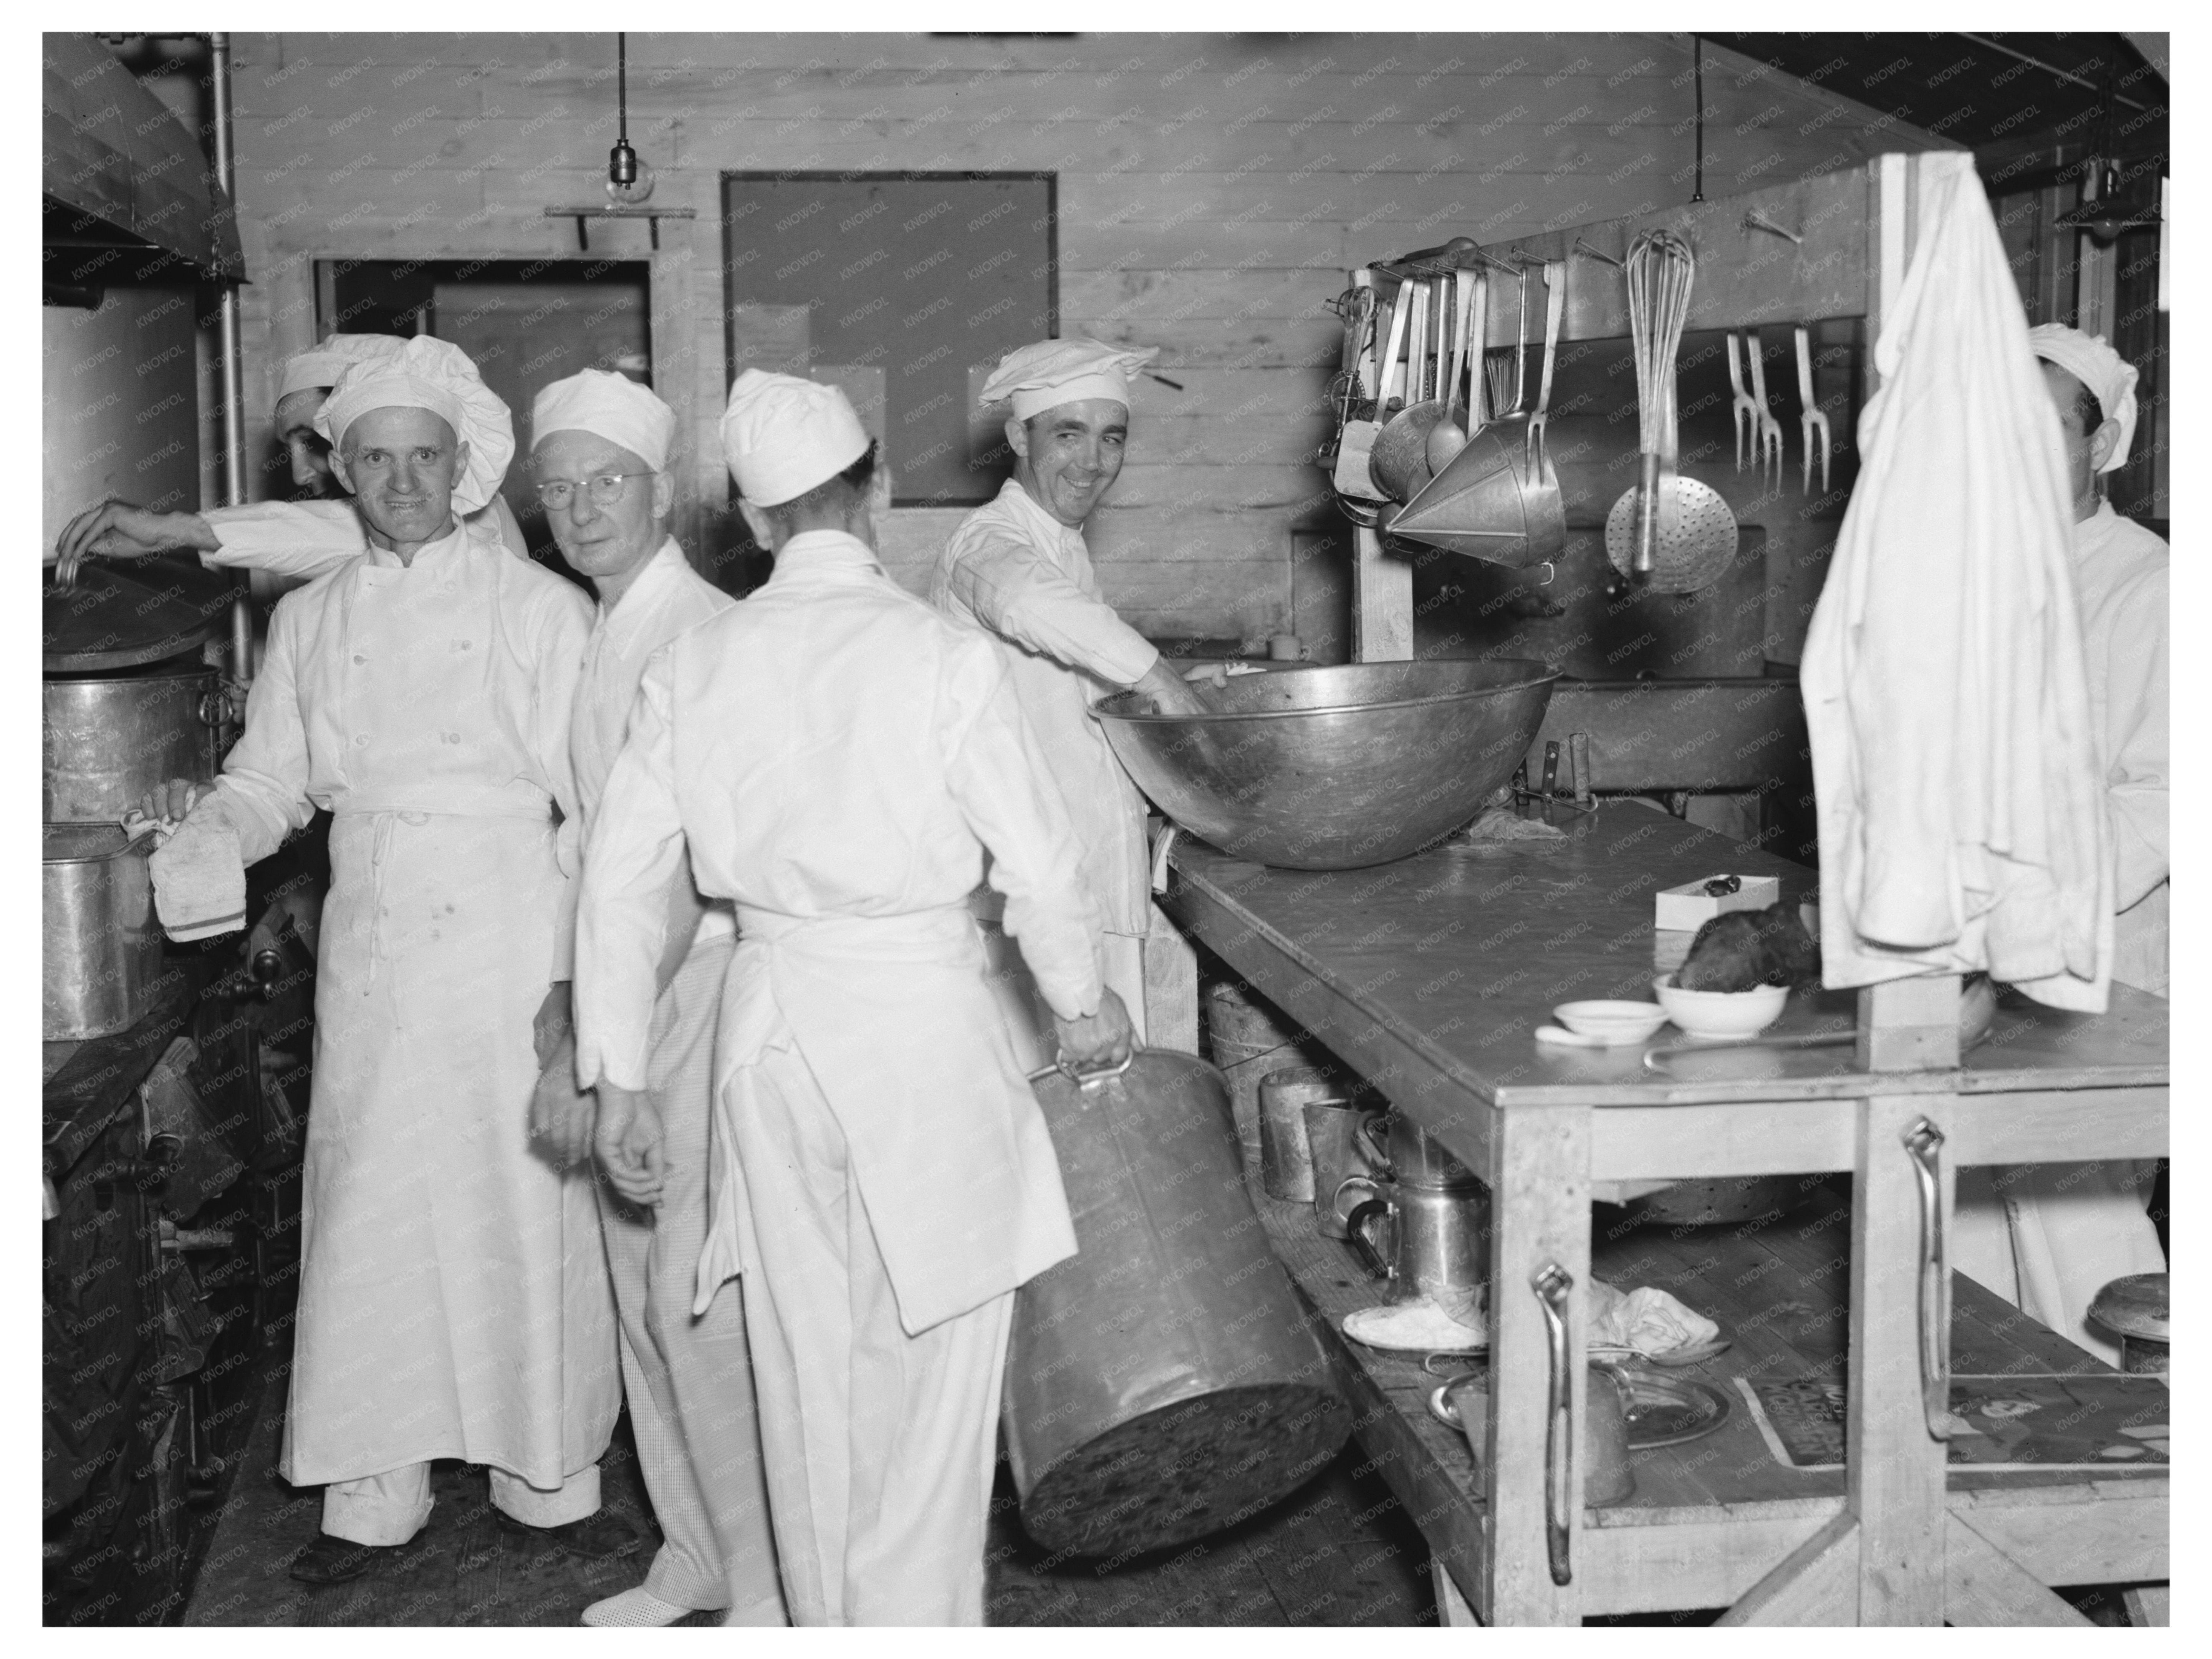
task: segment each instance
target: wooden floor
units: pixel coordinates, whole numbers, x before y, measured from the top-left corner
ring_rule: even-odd
[[[228,1492],[184,1621],[189,1626],[573,1626],[588,1603],[641,1581],[657,1542],[625,1416],[602,1463],[605,1504],[636,1524],[646,1543],[631,1559],[588,1564],[538,1540],[502,1531],[490,1512],[484,1471],[455,1462],[434,1468],[435,1508],[424,1530],[407,1552],[351,1584],[313,1589],[289,1579],[289,1563],[317,1531],[320,1491],[291,1489],[275,1473],[283,1395],[282,1363],[272,1363],[265,1407]],[[1022,1534],[1004,1464],[988,1540],[987,1621],[993,1626],[1413,1626],[1435,1621],[1421,1536],[1376,1477],[1353,1473],[1361,1460],[1356,1443],[1291,1498],[1227,1534],[1103,1571],[1080,1560],[1044,1566],[1045,1553]],[[701,1614],[686,1623],[714,1625],[719,1616]]]

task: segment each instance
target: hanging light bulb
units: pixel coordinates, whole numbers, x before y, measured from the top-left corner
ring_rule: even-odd
[[[652,168],[641,159],[627,138],[626,67],[626,33],[617,33],[618,137],[610,153],[606,192],[611,201],[620,206],[643,203],[652,193],[653,180]]]

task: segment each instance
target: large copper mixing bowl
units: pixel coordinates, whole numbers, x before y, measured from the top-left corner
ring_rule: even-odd
[[[1141,789],[1176,823],[1225,852],[1279,867],[1329,871],[1379,865],[1408,855],[1472,820],[1486,796],[1510,777],[1538,732],[1558,672],[1534,660],[1393,662],[1299,669],[1237,677],[1212,694],[1218,711],[1194,718],[1140,713],[1137,693],[1106,697],[1094,709],[1116,755]]]

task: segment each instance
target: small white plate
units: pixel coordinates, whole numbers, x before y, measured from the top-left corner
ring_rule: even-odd
[[[1569,1001],[1555,1006],[1552,1012],[1559,1024],[1577,1036],[1621,1044],[1639,1042],[1651,1036],[1668,1019],[1667,1011],[1656,1002],[1611,1000]]]

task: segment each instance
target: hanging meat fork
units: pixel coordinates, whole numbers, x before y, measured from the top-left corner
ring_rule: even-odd
[[[1729,375],[1732,390],[1732,421],[1735,441],[1735,470],[1741,472],[1759,434],[1759,408],[1745,388],[1744,373],[1738,356],[1740,343],[1738,335],[1731,331],[1724,338]]]
[[[1783,465],[1784,441],[1780,422],[1771,414],[1767,398],[1759,331],[1755,328],[1747,331],[1747,343],[1752,400],[1756,427],[1753,443],[1763,479],[1770,459],[1774,468],[1774,482],[1778,488]]]
[[[1819,433],[1818,453],[1820,458],[1822,495],[1828,494],[1832,437],[1828,417],[1815,404],[1808,327],[1800,325],[1794,329],[1796,369],[1802,410],[1801,422],[1804,449],[1802,470],[1803,493],[1810,495],[1815,430]]]

